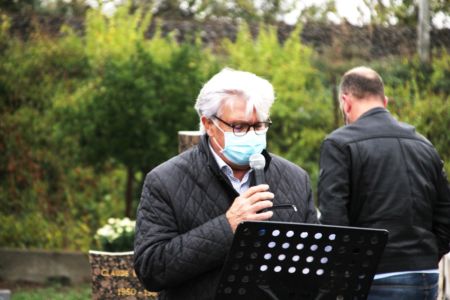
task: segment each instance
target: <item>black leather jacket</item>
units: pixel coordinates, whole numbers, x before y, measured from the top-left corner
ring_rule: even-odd
[[[441,256],[450,250],[450,191],[442,163],[433,145],[423,137],[417,134],[412,126],[397,122],[384,108],[374,108],[364,114],[353,124],[337,129],[326,138],[321,146],[320,171],[318,190],[318,199],[322,223],[384,229],[389,230],[389,240],[378,268],[377,273],[414,270],[435,269]]]
[[[161,291],[159,299],[178,299],[191,300],[213,299],[223,263],[233,240],[233,233],[225,215],[232,202],[238,195],[227,178],[220,170],[209,148],[206,134],[199,145],[175,157],[152,170],[146,177],[137,214],[135,245],[135,268],[137,276],[148,290]],[[304,170],[290,162],[277,156],[263,152],[266,158],[265,178],[275,196],[274,204],[287,203],[297,205],[298,213],[291,210],[275,210],[271,220],[276,221],[318,223],[317,216],[313,200],[309,177]]]

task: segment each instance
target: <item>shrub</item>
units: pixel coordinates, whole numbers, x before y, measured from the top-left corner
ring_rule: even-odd
[[[447,172],[450,172],[450,153],[449,148],[450,138],[448,134],[448,129],[450,125],[450,110],[448,109],[450,98],[448,87],[448,78],[450,63],[450,55],[444,50],[440,55],[436,54],[432,64],[429,68],[421,65],[417,58],[412,60],[398,59],[384,65],[380,65],[378,69],[380,70],[385,82],[385,92],[389,99],[388,108],[399,120],[410,124],[416,127],[417,131],[431,141],[444,161]]]

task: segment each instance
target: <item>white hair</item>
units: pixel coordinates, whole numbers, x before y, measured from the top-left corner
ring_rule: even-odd
[[[273,87],[269,81],[249,72],[234,70],[229,68],[225,68],[215,75],[204,85],[199,94],[196,101],[195,108],[200,118],[203,116],[210,118],[219,114],[222,107],[230,97],[228,96],[241,95],[247,102],[247,114],[251,114],[255,108],[259,120],[263,121],[268,119],[270,109],[275,99]],[[205,132],[202,124],[200,121],[200,131]]]

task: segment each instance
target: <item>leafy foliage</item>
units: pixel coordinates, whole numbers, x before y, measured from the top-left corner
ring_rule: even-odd
[[[444,50],[440,55],[436,54],[431,66],[427,66],[421,65],[417,58],[410,61],[405,60],[400,64],[389,63],[384,66],[380,66],[381,74],[385,73],[386,93],[389,98],[389,108],[400,120],[416,126],[418,132],[423,135],[431,141],[444,161],[447,172],[450,171],[450,153],[449,148],[450,142],[450,138],[447,131],[450,126],[450,96],[449,83],[450,57]]]
[[[67,149],[55,139],[57,132],[55,128],[52,98],[58,93],[70,91],[78,80],[84,75],[85,61],[79,47],[69,38],[63,38],[55,41],[37,33],[26,43],[11,37],[3,30],[1,44],[6,46],[0,54],[0,147],[2,155],[0,155],[0,197],[1,205],[0,218],[3,225],[0,234],[0,244],[18,247],[66,248],[70,243],[71,247],[85,247],[89,242],[89,223],[85,217],[78,219],[72,218],[72,207],[65,202],[72,191],[67,183],[65,170],[71,167],[74,160],[69,156],[60,157]]]
[[[278,0],[252,1],[253,0],[220,0],[198,1],[166,0],[162,1],[140,0],[135,0],[136,6],[145,7],[152,7],[155,16],[164,18],[175,19],[213,19],[244,20],[248,22],[257,21],[262,21],[272,23],[280,19],[285,15],[295,10],[296,6],[296,1]]]
[[[274,86],[276,94],[276,100],[271,115],[273,123],[268,139],[270,151],[280,155],[302,166],[315,178],[317,177],[317,165],[320,142],[331,129],[333,108],[331,90],[322,84],[320,71],[314,67],[313,62],[315,56],[312,49],[302,44],[299,38],[300,27],[293,31],[289,39],[282,45],[278,41],[275,28],[262,26],[257,37],[252,41],[251,35],[247,26],[242,25],[235,42],[225,40],[224,45],[229,65],[235,68],[251,71],[269,80]]]
[[[395,0],[362,0],[364,8],[358,8],[358,10],[362,15],[364,11],[370,11],[370,24],[377,24],[385,26],[394,25],[404,25],[415,26],[417,23],[419,11],[418,5],[418,1],[410,0],[399,1]],[[431,19],[432,19],[439,14],[448,14],[450,7],[450,3],[445,0],[428,0],[428,4],[429,6]]]
[[[162,38],[158,33],[150,40],[144,39],[144,31],[148,26],[150,18],[138,10],[130,14],[127,7],[122,7],[113,17],[107,18],[98,11],[88,12],[86,42],[86,54],[89,60],[90,72],[90,79],[76,91],[71,98],[75,104],[61,105],[72,120],[66,127],[68,133],[77,136],[83,161],[91,165],[101,166],[110,159],[126,167],[128,171],[128,177],[126,191],[126,215],[131,216],[132,200],[135,199],[133,186],[136,171],[141,171],[141,177],[155,166],[176,153],[177,140],[172,137],[177,136],[177,131],[194,127],[197,119],[192,104],[207,72],[203,73],[202,57],[207,56],[198,45],[178,45],[173,38]]]
[[[88,10],[84,35],[78,35],[65,26],[57,39],[36,31],[26,42],[9,35],[9,19],[0,17],[0,179],[0,244],[8,247],[87,250],[93,243],[94,232],[111,217],[121,217],[130,212],[137,202],[139,189],[133,183],[140,181],[151,168],[177,153],[177,131],[196,129],[198,119],[192,107],[202,83],[223,66],[250,71],[266,78],[273,83],[277,96],[271,115],[273,126],[269,132],[269,150],[299,164],[310,173],[314,187],[317,178],[319,147],[325,135],[340,125],[335,98],[336,79],[346,70],[354,66],[355,61],[343,61],[335,47],[321,55],[305,45],[298,38],[302,29],[298,27],[282,45],[278,40],[275,27],[261,25],[257,36],[253,38],[247,25],[243,22],[235,41],[225,40],[220,47],[205,50],[198,41],[191,44],[177,44],[172,36],[162,37],[159,31],[151,38],[145,38],[144,33],[150,17],[139,10],[124,7],[111,17],[106,17],[98,10]],[[450,172],[450,140],[447,132],[450,125],[449,95],[450,55],[443,50],[434,53],[431,66],[423,66],[414,58],[394,58],[356,63],[370,65],[380,72],[386,82],[386,93],[390,99],[390,110],[401,120],[411,123],[434,144]],[[124,202],[125,195],[134,202]]]

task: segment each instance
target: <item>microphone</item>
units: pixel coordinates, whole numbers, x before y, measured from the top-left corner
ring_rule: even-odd
[[[253,169],[255,177],[255,181],[256,185],[264,184],[265,182],[264,168],[265,166],[265,158],[262,154],[258,153],[257,153],[250,156],[249,163],[250,167]]]
[[[265,176],[264,171],[265,163],[265,158],[262,154],[258,153],[257,153],[250,156],[249,163],[250,167],[253,169],[255,177],[255,181],[256,185],[265,184]],[[292,204],[280,204],[276,205],[273,205],[272,207],[264,209],[259,212],[264,212],[273,210],[282,209],[291,209],[295,212],[299,211],[298,210],[296,205]]]

